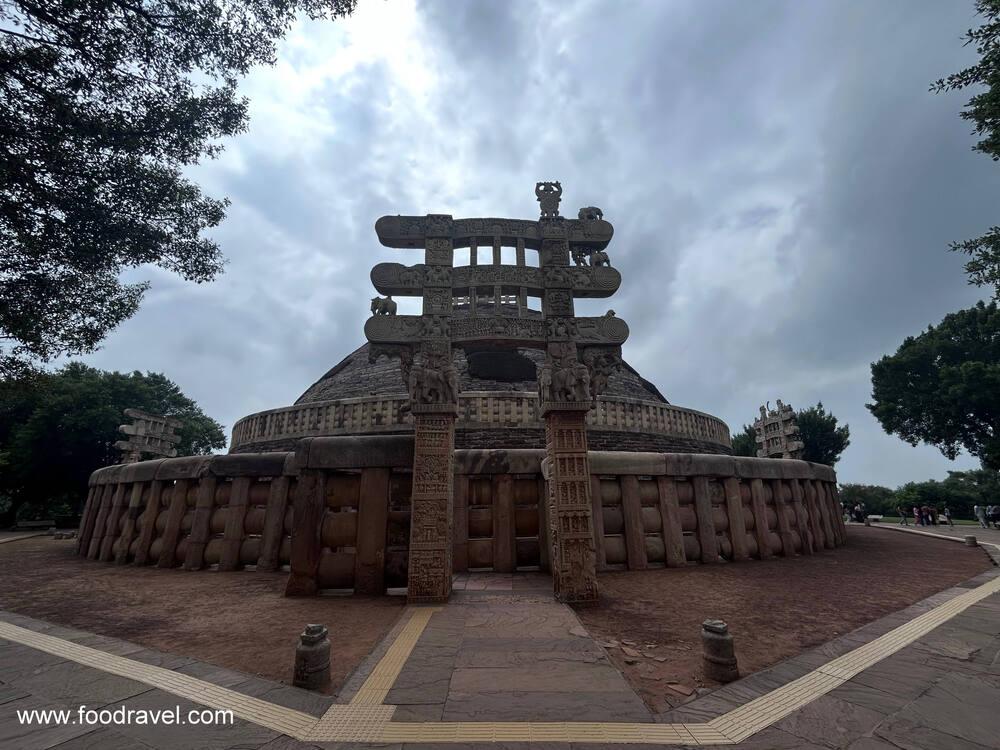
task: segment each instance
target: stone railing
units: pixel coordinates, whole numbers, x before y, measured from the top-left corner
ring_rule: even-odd
[[[298,579],[312,582],[311,590],[337,589],[374,594],[406,585],[413,439],[407,435],[303,439],[292,452],[166,459],[105,468],[93,473],[78,540],[78,553],[95,559],[168,568],[236,570],[296,570]],[[646,568],[808,554],[843,544],[846,536],[832,468],[795,460],[761,459],[702,454],[590,452],[594,538],[599,570]],[[456,450],[454,506],[454,570],[549,569],[548,519],[542,450]]]
[[[233,427],[230,450],[235,453],[249,451],[256,447],[308,437],[408,432],[412,430],[412,420],[405,408],[408,398],[403,394],[315,402],[265,411],[242,418]],[[657,434],[714,444],[726,449],[731,447],[729,429],[722,420],[701,412],[664,403],[617,397],[601,397],[587,417],[588,426],[598,430]],[[458,429],[523,427],[543,429],[543,422],[538,414],[538,393],[464,392],[460,396]]]

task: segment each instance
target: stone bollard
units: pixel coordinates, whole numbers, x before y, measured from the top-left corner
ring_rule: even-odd
[[[733,637],[728,631],[728,625],[722,620],[707,620],[703,622],[701,634],[703,649],[703,670],[706,677],[721,683],[731,682],[739,678],[737,659],[735,655]]]
[[[328,639],[328,630],[325,626],[316,624],[308,624],[300,637],[300,642],[296,648],[293,684],[297,687],[313,690],[320,689],[330,682],[330,643]]]
[[[966,546],[974,547],[978,546],[978,544],[976,536],[971,535],[967,535],[963,538]]]

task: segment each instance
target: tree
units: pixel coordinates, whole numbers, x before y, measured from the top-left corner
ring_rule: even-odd
[[[838,419],[833,415],[826,412],[821,401],[815,406],[800,410],[796,414],[796,420],[804,446],[802,460],[834,466],[850,443],[848,425],[838,426]]]
[[[970,98],[960,116],[974,124],[973,133],[981,138],[972,148],[989,156],[995,161],[1000,160],[1000,0],[976,0],[975,9],[985,22],[977,28],[967,31],[964,38],[966,45],[974,45],[980,58],[977,64],[935,82],[930,89],[935,92],[961,90],[971,86],[986,88]],[[993,226],[981,237],[951,244],[950,249],[968,254],[970,258],[965,267],[971,283],[980,286],[994,285],[994,297],[1000,300],[1000,226]]]
[[[300,11],[311,17],[341,17],[353,11],[356,0],[47,0],[0,0],[0,233],[0,364],[10,373],[30,360],[92,351],[111,329],[135,312],[148,283],[123,283],[118,277],[124,268],[153,264],[198,283],[211,280],[223,269],[220,248],[202,233],[222,221],[227,201],[208,197],[182,175],[183,169],[221,152],[220,139],[243,131],[247,123],[247,100],[236,96],[237,81],[254,65],[274,62],[275,46]]]
[[[60,507],[74,514],[81,508],[90,474],[99,467],[118,463],[120,454],[113,444],[122,437],[117,428],[124,420],[123,409],[133,407],[153,413],[177,417],[184,422],[177,447],[179,455],[207,454],[226,445],[222,426],[202,412],[195,402],[184,395],[176,385],[162,374],[105,372],[75,362],[54,373],[35,373],[23,379],[0,381],[0,501],[0,528],[11,525],[20,513],[50,515]]]
[[[756,431],[752,425],[744,425],[742,432],[738,433],[732,437],[732,445],[733,455],[740,456],[757,457]]]
[[[923,442],[938,447],[945,456],[954,460],[962,448],[980,459],[985,469],[1000,469],[1000,312],[995,301],[988,305],[980,301],[975,307],[947,315],[938,326],[931,326],[919,336],[906,338],[895,354],[872,363],[873,403],[866,405],[887,433],[894,434],[913,445]]]
[[[894,491],[887,487],[882,486],[846,483],[840,486],[839,493],[842,503],[849,509],[860,503],[868,514],[894,515],[897,502]]]

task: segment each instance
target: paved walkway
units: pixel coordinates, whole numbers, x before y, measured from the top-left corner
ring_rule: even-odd
[[[545,578],[464,576],[452,601],[445,607],[409,608],[393,631],[347,683],[338,701],[190,660],[0,612],[0,748],[140,748],[265,748],[271,750],[316,747],[424,746],[413,743],[449,743],[448,748],[494,742],[557,748],[629,742],[665,746],[721,746],[747,748],[846,748],[853,750],[1000,748],[1000,574],[996,569],[831,642],[662,715],[651,715],[568,609],[551,601]],[[16,712],[36,708],[71,708],[81,705],[152,709],[179,706],[183,714],[203,706],[232,710],[237,718],[231,726],[94,726],[21,723]]]
[[[966,536],[975,536],[978,542],[988,545],[1000,545],[1000,529],[991,528],[985,529],[978,525],[958,525],[951,527],[946,525],[930,526],[917,526],[913,524],[906,526],[896,523],[872,524],[873,527],[924,533],[932,535],[958,539],[962,539]]]

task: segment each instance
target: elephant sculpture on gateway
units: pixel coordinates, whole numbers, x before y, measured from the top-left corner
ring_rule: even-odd
[[[371,299],[371,311],[373,315],[396,315],[397,311],[397,304],[390,295],[385,298],[377,297]]]
[[[608,254],[604,251],[597,250],[591,251],[585,248],[571,248],[571,256],[573,261],[576,266],[588,266],[596,267],[601,266],[610,267],[610,262]]]

